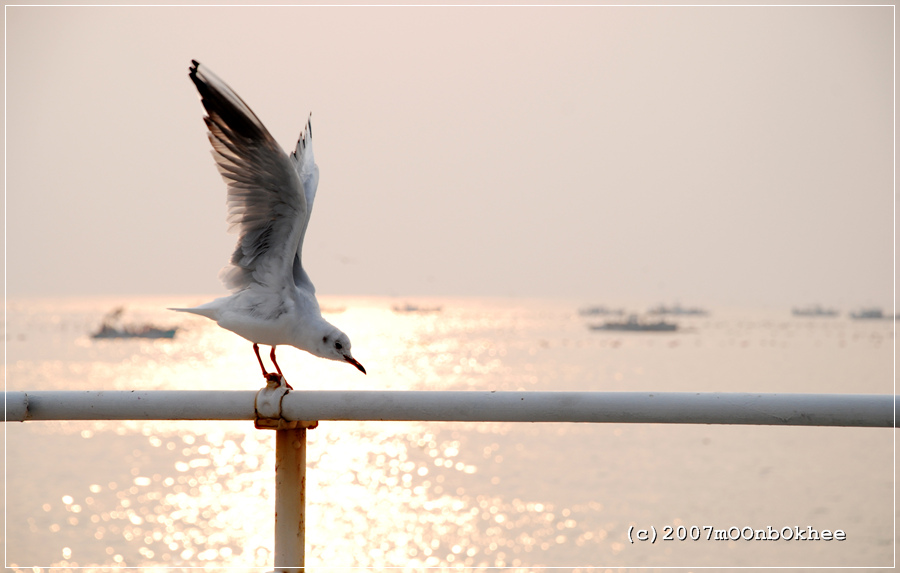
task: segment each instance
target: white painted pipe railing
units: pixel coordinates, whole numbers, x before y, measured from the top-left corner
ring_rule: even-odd
[[[304,571],[305,554],[306,432],[320,421],[446,421],[723,424],[894,427],[898,398],[888,395],[713,393],[412,391],[287,391],[273,382],[259,391],[58,391],[10,392],[5,393],[5,422],[71,420],[254,420],[257,428],[276,430],[276,507],[274,563],[276,572]]]
[[[844,394],[705,393],[627,392],[496,392],[474,391],[292,391],[283,396],[280,416],[289,421],[309,420],[551,422],[720,424],[893,427],[897,399],[890,395]],[[6,421],[47,420],[252,420],[256,418],[254,391],[41,391],[37,392],[7,392],[6,397]]]

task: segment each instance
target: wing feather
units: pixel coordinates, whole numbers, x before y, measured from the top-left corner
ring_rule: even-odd
[[[234,91],[205,67],[194,61],[189,75],[197,88],[207,115],[204,119],[209,131],[208,135],[216,165],[227,186],[227,219],[230,231],[237,231],[238,239],[229,264],[220,275],[227,288],[236,291],[258,284],[269,288],[280,288],[291,280],[297,282],[297,263],[311,208],[315,190],[310,194],[304,180],[313,170],[317,181],[319,169],[302,161],[303,168],[298,168],[297,150],[289,157],[278,145],[260,120]],[[312,161],[311,148],[305,146]]]
[[[312,145],[312,137],[311,116],[310,114],[305,128],[298,140],[295,150],[291,154],[290,158],[301,182],[307,207],[307,219],[311,213],[316,194],[319,177],[319,169],[315,162]],[[292,265],[293,278],[296,286],[300,288],[304,288],[314,293],[315,289],[302,265],[302,247],[308,223],[301,230],[299,246]]]

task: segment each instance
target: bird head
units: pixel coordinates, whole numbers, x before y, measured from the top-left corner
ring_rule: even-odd
[[[366,369],[351,355],[351,343],[348,336],[335,327],[330,333],[323,336],[319,344],[317,345],[315,354],[321,357],[351,364],[364,374],[366,374]]]

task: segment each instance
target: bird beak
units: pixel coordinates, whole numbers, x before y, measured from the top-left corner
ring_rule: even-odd
[[[364,374],[367,374],[365,368],[356,360],[352,356],[344,355],[344,359],[349,363],[354,366]]]

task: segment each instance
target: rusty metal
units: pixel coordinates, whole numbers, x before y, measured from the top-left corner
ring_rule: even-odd
[[[277,430],[276,432],[275,543],[274,563],[276,572],[291,572],[304,571],[305,561],[305,537],[306,515],[305,509],[306,491],[306,438],[307,428]]]
[[[255,418],[254,423],[257,429],[276,430],[275,493],[275,573],[305,571],[305,532],[306,464],[307,430],[317,427],[318,421],[286,420],[283,416],[282,405],[285,398],[290,392],[283,378],[271,379],[257,394],[254,401]]]

